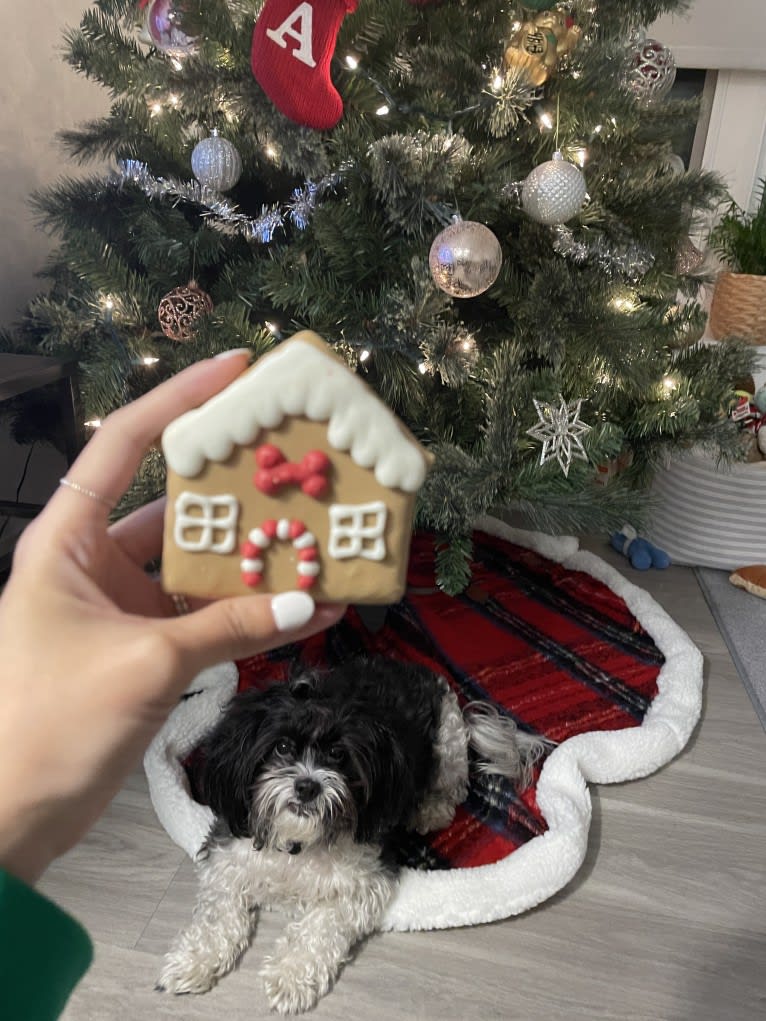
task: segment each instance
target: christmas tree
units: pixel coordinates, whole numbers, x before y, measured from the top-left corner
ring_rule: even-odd
[[[32,303],[17,332],[1,337],[5,349],[77,356],[86,418],[91,424],[192,361],[232,347],[248,346],[256,357],[302,327],[317,331],[372,385],[437,457],[419,502],[418,522],[445,539],[440,557],[441,583],[450,592],[465,584],[472,521],[483,512],[510,507],[533,527],[555,532],[615,530],[626,520],[641,526],[651,469],[670,451],[700,443],[737,457],[739,436],[724,414],[734,382],[750,369],[749,356],[738,345],[699,346],[704,317],[696,298],[705,270],[689,240],[699,219],[726,198],[714,175],[677,166],[676,138],[697,114],[696,102],[669,99],[674,72],[671,53],[642,33],[661,13],[684,9],[682,0],[576,0],[558,5],[534,0],[227,0],[98,0],[66,38],[68,62],[111,92],[111,114],[61,135],[72,157],[113,161],[112,172],[63,181],[34,199],[42,221],[61,242],[46,268],[52,290]],[[123,510],[154,498],[164,489],[164,466],[157,452],[149,455]],[[620,461],[624,469],[599,486],[599,470]]]

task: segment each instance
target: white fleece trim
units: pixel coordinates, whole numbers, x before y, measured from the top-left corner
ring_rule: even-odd
[[[658,678],[658,693],[640,726],[617,731],[582,733],[563,742],[547,757],[537,787],[537,801],[549,829],[497,863],[475,868],[427,871],[403,869],[398,891],[381,924],[383,930],[422,930],[454,927],[492,921],[516,915],[544,901],[563,888],[579,870],[586,853],[592,801],[586,784],[621,782],[648,775],[663,766],[684,748],[699,718],[702,704],[703,658],[697,647],[648,594],[635,586],[597,556],[580,550],[575,538],[559,538],[514,529],[491,517],[478,519],[476,529],[534,550],[569,569],[590,574],[620,596],[666,658]],[[210,825],[210,811],[192,803],[178,762],[214,723],[224,702],[237,689],[229,671],[224,681],[213,679],[213,690],[203,703],[199,695],[178,705],[147,754],[145,762],[153,804],[161,821],[173,839],[194,858]]]
[[[191,796],[187,775],[181,763],[198,745],[220,716],[223,709],[238,689],[238,670],[235,663],[226,662],[201,672],[186,689],[188,697],[179,702],[145,753],[144,764],[152,803],[159,820],[169,835],[192,859],[196,858],[215,818],[211,809],[196,802]]]

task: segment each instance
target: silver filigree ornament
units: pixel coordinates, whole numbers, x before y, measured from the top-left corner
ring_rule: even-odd
[[[544,466],[549,460],[556,459],[567,478],[574,458],[588,462],[588,456],[583,446],[581,437],[591,431],[591,427],[580,420],[583,398],[568,403],[560,393],[558,405],[532,399],[540,422],[527,430],[527,434],[543,443],[539,465]]]

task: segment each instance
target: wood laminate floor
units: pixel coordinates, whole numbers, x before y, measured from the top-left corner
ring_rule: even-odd
[[[586,544],[658,600],[699,646],[706,659],[706,693],[703,720],[685,753],[657,774],[633,783],[592,789],[594,815],[586,864],[563,892],[534,911],[504,922],[458,930],[405,934],[383,934],[372,938],[311,1016],[323,1021],[412,1019],[540,1021],[748,1021],[766,1016],[766,739],[690,569],[674,567],[665,572],[634,573],[624,559],[598,543]],[[85,923],[95,942],[97,959],[65,1010],[64,1021],[257,1020],[270,1016],[256,977],[259,960],[283,926],[280,916],[265,914],[241,967],[205,996],[172,998],[153,989],[162,954],[174,934],[189,919],[196,890],[192,866],[155,820],[143,775],[135,774],[84,843],[48,870],[41,888]]]

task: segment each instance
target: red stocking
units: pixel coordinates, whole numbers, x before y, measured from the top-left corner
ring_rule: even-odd
[[[358,0],[267,0],[255,25],[251,53],[251,65],[254,76],[276,107],[291,120],[316,130],[327,130],[335,126],[342,116],[343,107],[341,98],[331,81],[330,66],[340,26],[346,15],[356,10]]]

